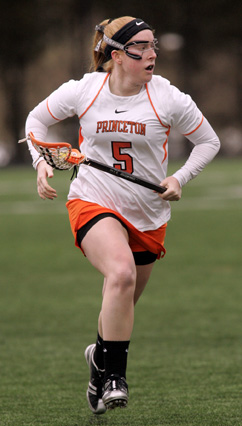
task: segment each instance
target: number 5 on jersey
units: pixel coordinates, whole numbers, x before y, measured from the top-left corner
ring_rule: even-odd
[[[132,148],[132,143],[130,142],[112,142],[112,154],[114,159],[122,163],[122,164],[118,163],[114,163],[113,165],[116,169],[124,171],[130,174],[132,174],[134,170],[133,169],[133,157],[126,153],[122,153],[122,149],[131,148]]]

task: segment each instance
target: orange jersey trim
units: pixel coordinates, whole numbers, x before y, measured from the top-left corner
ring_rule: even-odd
[[[79,143],[78,141],[79,145],[79,149],[84,139],[82,133],[82,128],[80,125],[79,132]]]
[[[153,109],[155,114],[159,121],[162,126],[168,129],[166,133],[167,135],[167,137],[163,145],[164,153],[164,157],[162,161],[162,163],[166,160],[167,156],[168,155],[166,145],[167,147],[168,138],[170,131],[170,126],[164,125],[161,120],[156,110],[152,101],[149,93],[148,86],[149,85],[145,84],[146,89],[148,97],[148,98]]]
[[[166,159],[168,154],[166,146],[167,146],[169,134],[170,134],[170,128],[169,128],[166,133],[167,137],[163,145],[164,153],[164,157],[162,161],[162,165],[163,163]]]
[[[55,120],[60,121],[61,121],[61,120],[55,117],[51,112],[49,107],[48,98],[47,101],[47,109],[49,113]]]
[[[97,98],[101,91],[106,81],[110,74],[109,72],[105,77],[105,78],[101,86],[96,95],[90,104],[86,109],[79,117],[80,120],[85,114],[88,110],[93,104]]]
[[[129,244],[132,251],[149,251],[158,255],[158,259],[165,256],[166,251],[163,245],[165,238],[167,223],[155,230],[141,232],[137,229],[121,215],[117,212],[94,203],[89,202],[78,199],[74,199],[67,202],[66,204],[69,214],[70,223],[73,235],[74,235],[76,247],[80,248],[77,241],[77,231],[93,218],[102,213],[111,213],[117,216],[126,227],[129,235]],[[82,249],[81,247],[82,252],[85,254]]]
[[[170,127],[171,126],[164,125],[161,120],[155,108],[150,96],[147,83],[145,85],[148,97],[151,105],[159,121],[162,126],[169,129]]]
[[[204,117],[203,115],[202,118],[202,119],[199,125],[192,131],[186,134],[183,135],[186,136],[190,135],[196,131],[201,125],[203,123]]]

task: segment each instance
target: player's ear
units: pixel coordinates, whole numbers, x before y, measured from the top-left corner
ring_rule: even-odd
[[[111,53],[112,59],[119,65],[121,65],[122,61],[122,58],[123,52],[119,50],[113,50]]]

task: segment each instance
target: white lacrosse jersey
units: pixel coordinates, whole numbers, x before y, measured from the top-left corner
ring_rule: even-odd
[[[26,132],[32,131],[36,138],[45,139],[48,126],[75,114],[79,117],[80,125],[80,150],[89,158],[122,170],[158,184],[166,177],[168,160],[168,138],[171,127],[175,127],[179,132],[185,135],[195,143],[204,144],[202,160],[191,160],[179,171],[174,175],[182,185],[195,176],[217,153],[219,141],[216,135],[190,96],[183,93],[171,85],[169,81],[159,76],[154,76],[148,84],[144,85],[138,95],[124,97],[111,94],[109,87],[109,74],[101,72],[86,74],[80,81],[72,80],[64,84],[31,112],[27,121]],[[68,199],[80,199],[98,204],[118,212],[136,227],[139,231],[155,230],[168,221],[170,217],[170,203],[161,199],[156,192],[131,182],[98,170],[86,165],[80,165],[77,177],[71,183]],[[205,124],[207,137],[201,137],[201,129]]]

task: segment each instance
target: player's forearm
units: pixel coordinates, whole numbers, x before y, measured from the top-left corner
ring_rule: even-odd
[[[220,142],[218,137],[205,118],[203,123],[198,130],[188,137],[190,141],[194,143],[195,145],[188,159],[182,168],[177,171],[173,175],[179,182],[182,187],[190,180],[197,176],[204,168],[209,162],[211,162],[218,152],[220,148]]]
[[[31,131],[38,140],[45,141],[47,136],[48,128],[50,125],[54,124],[54,120],[49,113],[46,107],[46,101],[43,101],[32,111],[29,114],[26,121],[25,129],[26,137]],[[39,155],[29,140],[28,142],[29,150],[33,160],[33,164],[35,169],[39,161]]]
[[[33,113],[30,113],[27,119],[26,124],[25,130],[26,132],[26,137],[31,131],[34,135],[34,136],[41,140],[46,140],[46,136],[47,134],[48,128],[41,123],[41,122],[31,115]],[[28,147],[33,160],[33,165],[36,169],[38,162],[41,161],[39,157],[40,157],[39,154],[33,146],[31,142],[27,140],[28,144]]]

